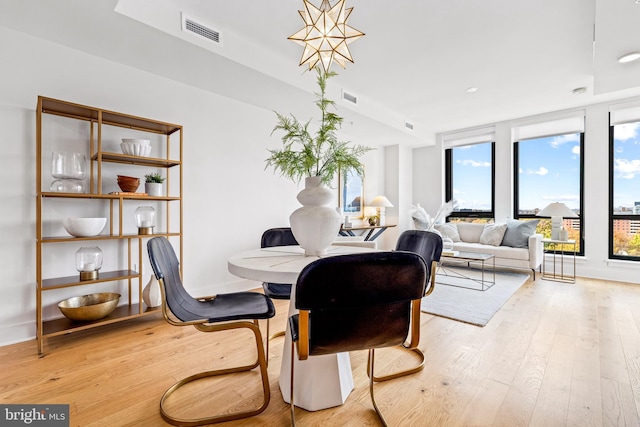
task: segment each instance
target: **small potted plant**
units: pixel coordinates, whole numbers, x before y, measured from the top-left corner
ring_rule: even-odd
[[[150,196],[163,196],[163,183],[165,179],[158,173],[151,173],[145,175],[145,192]]]

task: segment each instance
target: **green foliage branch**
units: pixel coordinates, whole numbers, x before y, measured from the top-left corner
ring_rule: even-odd
[[[145,175],[145,182],[148,183],[163,183],[165,179],[159,174],[161,173],[150,173]]]
[[[303,178],[317,176],[321,178],[322,184],[331,185],[333,179],[338,172],[346,173],[354,170],[360,177],[364,177],[364,168],[359,158],[372,148],[361,145],[352,145],[348,142],[339,141],[336,135],[342,124],[343,118],[329,110],[335,107],[335,102],[326,98],[326,84],[328,79],[336,75],[336,72],[325,72],[317,66],[317,82],[321,92],[315,92],[316,99],[315,105],[320,109],[321,118],[318,130],[313,135],[309,129],[311,119],[305,123],[300,122],[293,114],[289,116],[276,112],[278,121],[272,132],[280,131],[284,132],[282,138],[283,148],[269,150],[271,155],[266,161],[266,167],[272,167],[283,176],[297,182]]]

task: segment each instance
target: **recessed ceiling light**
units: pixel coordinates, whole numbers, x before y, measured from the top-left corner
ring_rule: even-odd
[[[572,93],[576,95],[585,93],[587,90],[587,88],[585,87],[579,87],[572,90]]]
[[[479,90],[478,89],[477,87],[470,87],[466,89],[466,92],[469,93],[473,93]]]
[[[640,59],[640,52],[632,52],[624,55],[619,58],[618,57],[618,62],[622,63],[626,63],[634,61],[638,59]]]

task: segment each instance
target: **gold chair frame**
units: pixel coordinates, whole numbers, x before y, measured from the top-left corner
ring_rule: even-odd
[[[297,349],[299,360],[307,360],[309,356],[309,318],[310,310],[299,310],[298,325],[298,332],[299,336],[296,341],[292,340],[291,344],[290,393],[290,410],[292,425],[295,427],[294,380],[294,361],[296,350]],[[411,323],[409,344],[402,347],[414,351],[419,351],[422,355],[422,352],[417,348],[420,336],[420,325],[421,299],[416,300],[411,300]],[[383,426],[387,427],[388,425],[376,402],[373,387],[375,381],[374,372],[374,367],[375,349],[368,349],[367,372],[369,379],[369,392],[374,409],[380,420]],[[385,381],[419,371],[423,368],[421,367],[399,373],[388,375],[377,381]]]
[[[256,341],[257,357],[255,362],[247,365],[223,369],[207,371],[192,375],[181,380],[172,385],[163,395],[160,401],[160,410],[162,418],[170,424],[180,426],[198,426],[229,421],[253,416],[265,411],[270,401],[270,389],[267,369],[268,362],[263,345],[263,340],[259,325],[258,320],[248,321],[234,321],[213,324],[204,319],[185,322],[178,319],[171,311],[167,304],[164,283],[164,279],[159,279],[162,298],[162,311],[164,319],[170,324],[176,326],[193,326],[198,330],[204,332],[215,332],[236,329],[246,328],[253,332]],[[263,392],[263,400],[259,407],[250,410],[199,418],[182,418],[170,415],[165,408],[165,402],[168,397],[182,387],[187,384],[200,379],[252,370],[260,366],[261,379]],[[204,301],[214,299],[214,297],[195,298]],[[267,319],[267,337],[269,333],[269,319]],[[268,355],[268,339],[265,350]]]
[[[382,382],[419,372],[424,369],[426,357],[423,351],[418,347],[419,341],[420,319],[421,312],[420,307],[421,300],[416,301],[418,305],[417,316],[412,305],[412,311],[411,324],[412,332],[411,337],[414,338],[416,329],[418,333],[416,342],[404,343],[400,348],[410,351],[416,355],[418,359],[418,365],[414,367],[389,374],[381,376],[375,376],[374,371],[370,365],[370,359],[368,360],[367,369],[367,373],[373,382]],[[429,286],[424,295],[425,297],[431,294],[435,287],[436,273],[438,265],[438,261],[432,261],[431,267],[430,282]],[[414,300],[412,304],[416,303]]]

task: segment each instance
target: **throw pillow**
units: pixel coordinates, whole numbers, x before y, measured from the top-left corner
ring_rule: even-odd
[[[479,243],[489,245],[496,246],[500,246],[502,242],[507,226],[506,224],[486,224],[482,233],[480,237]]]
[[[530,220],[526,221],[512,220],[507,220],[507,228],[502,243],[503,246],[508,246],[518,248],[527,248],[528,246],[529,237],[534,234],[537,226],[540,220]]]
[[[439,232],[443,238],[448,238],[455,242],[459,242],[461,241],[459,233],[457,227],[455,223],[445,223],[443,224],[435,224],[434,226],[435,230]]]

